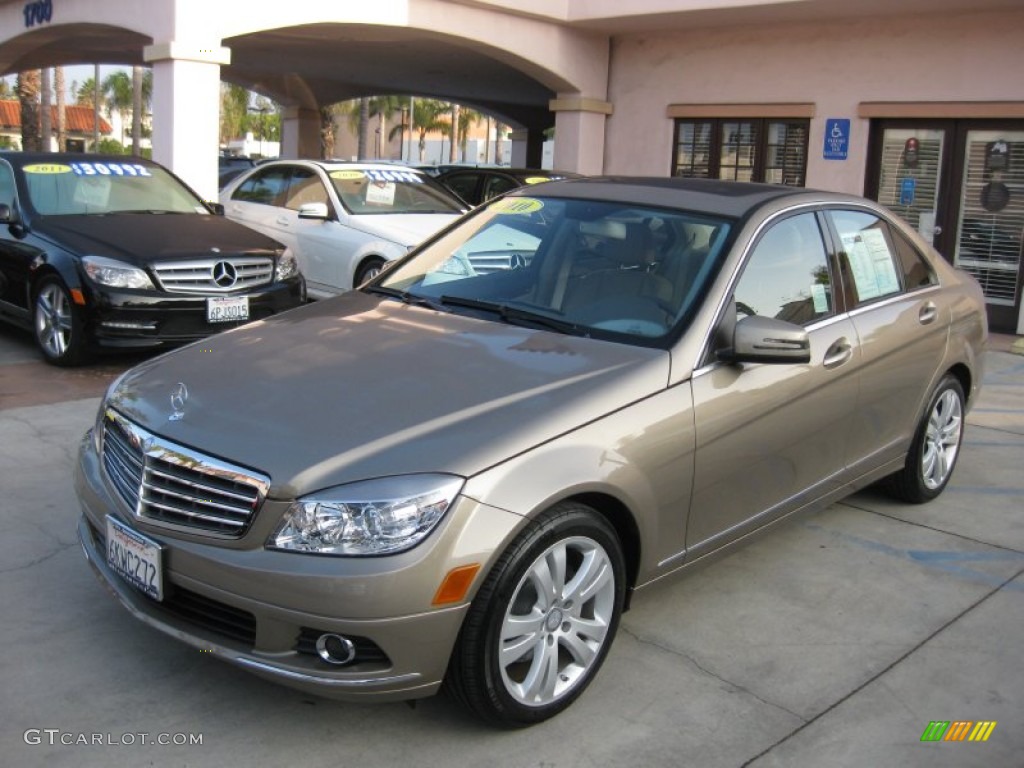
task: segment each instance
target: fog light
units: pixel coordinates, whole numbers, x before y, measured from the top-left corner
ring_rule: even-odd
[[[349,663],[355,658],[356,652],[354,644],[348,639],[336,634],[326,633],[319,636],[316,642],[317,652],[321,659],[331,664],[342,665]]]

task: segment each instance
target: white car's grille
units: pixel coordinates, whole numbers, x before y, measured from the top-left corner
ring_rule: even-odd
[[[102,461],[106,472],[119,496],[132,510],[136,517],[160,523],[238,536],[246,529],[266,495],[270,479],[250,470],[232,465],[171,443],[153,435],[109,408],[103,420]]]
[[[161,288],[170,293],[195,293],[230,292],[250,289],[270,283],[273,277],[274,264],[272,258],[252,256],[154,263],[153,268]]]

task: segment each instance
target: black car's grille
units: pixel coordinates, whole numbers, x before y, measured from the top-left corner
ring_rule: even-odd
[[[268,284],[272,281],[274,265],[272,258],[251,256],[154,263],[153,269],[162,289],[172,293],[201,293],[241,291]]]
[[[103,421],[102,461],[104,467],[117,493],[138,517],[158,522],[238,536],[245,531],[266,494],[270,479],[246,469],[228,464],[158,438],[108,408]]]

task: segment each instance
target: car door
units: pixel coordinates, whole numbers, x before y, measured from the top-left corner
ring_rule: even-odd
[[[291,168],[289,165],[275,165],[258,169],[248,176],[231,192],[230,197],[225,203],[225,213],[227,217],[252,228],[289,246],[294,246],[293,242],[287,241],[291,233],[283,226],[281,221]]]
[[[697,371],[692,380],[696,437],[695,477],[687,535],[688,559],[696,558],[784,514],[835,491],[841,481],[846,455],[846,439],[855,411],[857,394],[855,330],[834,295],[834,263],[827,253],[818,215],[811,210],[770,221],[753,243],[733,292],[737,316],[758,315],[773,317],[805,327],[809,336],[811,359],[808,364],[726,364],[714,361]]]
[[[853,421],[848,440],[848,464],[858,474],[902,455],[906,450],[943,358],[951,309],[938,286],[936,276],[912,243],[878,214],[870,210],[832,209],[827,214],[837,240],[840,268],[861,355],[858,418]]]
[[[474,206],[478,205],[483,198],[480,188],[482,177],[482,173],[475,171],[460,171],[446,174],[441,180],[445,186],[457,195],[461,199]]]
[[[26,242],[24,238],[15,236],[10,223],[0,223],[0,315],[10,315],[23,322],[28,318],[29,308],[29,298],[27,288],[30,263],[39,255],[38,249]],[[10,165],[0,160],[0,204],[6,205],[12,215],[17,215],[16,190],[14,172]]]
[[[318,171],[312,167],[296,166],[292,169],[278,225],[285,230],[309,289],[314,296],[334,295],[350,287],[351,255],[354,250],[348,228],[340,222],[348,216],[338,213],[340,207],[332,200],[326,184]],[[300,207],[310,203],[320,203],[326,207],[327,218],[306,218],[299,215]]]

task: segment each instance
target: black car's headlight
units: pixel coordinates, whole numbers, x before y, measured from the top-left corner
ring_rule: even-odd
[[[366,556],[396,553],[413,547],[425,538],[441,520],[463,486],[463,478],[439,474],[418,474],[384,478],[335,487],[296,501],[289,507],[281,523],[266,545],[270,548],[291,551],[346,556]]]
[[[152,282],[144,270],[126,263],[105,257],[95,256],[85,256],[82,260],[83,268],[90,279],[97,284],[117,288],[146,289],[155,289]]]
[[[299,274],[299,269],[295,257],[290,248],[286,248],[278,257],[275,272],[275,280],[280,282],[293,277]]]

